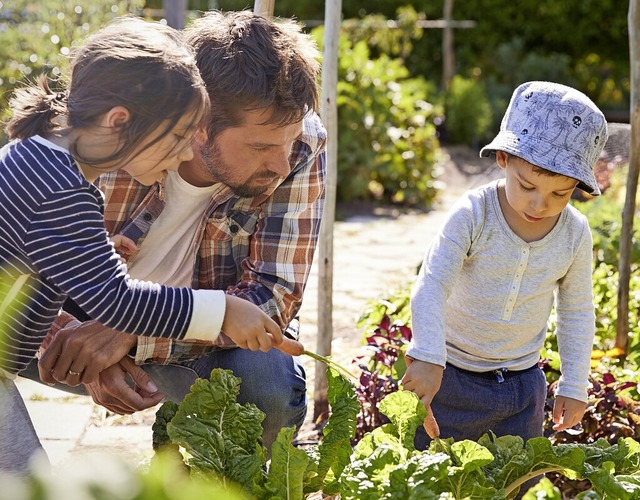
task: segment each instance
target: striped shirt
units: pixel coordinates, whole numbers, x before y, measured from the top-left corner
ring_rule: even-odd
[[[90,316],[108,327],[129,333],[153,335],[181,339],[187,334],[194,309],[194,293],[187,288],[175,289],[147,282],[131,280],[109,241],[104,227],[102,195],[99,190],[85,179],[69,152],[37,136],[21,141],[14,141],[0,150],[0,301],[6,308],[0,320],[0,367],[10,373],[17,373],[30,362],[58,314],[59,309],[67,296],[73,298]],[[16,298],[9,305],[5,300],[14,283],[22,275],[28,276]]]
[[[220,290],[248,300],[257,305],[285,329],[299,309],[315,251],[324,203],[326,172],[325,150],[326,132],[318,116],[312,113],[303,121],[303,131],[294,144],[290,157],[291,174],[272,192],[253,198],[238,197],[223,183],[213,192],[209,205],[201,217],[195,237],[198,250],[193,265],[192,288]],[[99,186],[105,194],[105,222],[110,234],[121,233],[134,240],[139,246],[144,244],[145,235],[164,207],[162,184],[142,186],[124,172],[100,176]],[[156,338],[138,338],[137,362],[169,363],[194,358],[211,349],[211,344],[194,341],[178,342]],[[222,334],[216,340],[217,346],[229,346],[232,341]]]

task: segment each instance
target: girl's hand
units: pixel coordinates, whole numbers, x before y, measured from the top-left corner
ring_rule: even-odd
[[[138,248],[134,241],[123,235],[119,234],[111,237],[110,240],[115,250],[121,257],[121,262],[126,263],[127,259],[136,252]]]
[[[280,345],[283,341],[283,334],[278,324],[254,304],[244,299],[230,295],[226,295],[226,311],[222,327],[222,331],[236,343],[239,347],[255,351],[260,350],[267,353],[272,347]]]

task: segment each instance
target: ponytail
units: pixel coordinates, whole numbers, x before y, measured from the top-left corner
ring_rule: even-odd
[[[55,117],[67,114],[67,98],[65,92],[55,92],[50,89],[46,76],[42,75],[37,79],[34,85],[16,90],[8,105],[13,111],[13,117],[7,122],[5,130],[9,139],[23,139],[36,135],[41,135],[45,136],[60,126],[55,123]]]

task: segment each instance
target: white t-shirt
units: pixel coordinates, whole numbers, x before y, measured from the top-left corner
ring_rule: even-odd
[[[178,172],[168,172],[164,187],[165,197],[165,207],[159,216],[152,224],[138,252],[128,263],[129,274],[136,279],[151,281],[177,287],[191,287],[197,245],[195,241],[195,234],[202,217],[217,186],[196,187],[183,180]]]

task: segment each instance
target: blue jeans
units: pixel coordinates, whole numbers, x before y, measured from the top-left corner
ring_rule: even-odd
[[[543,435],[544,415],[544,406],[546,399],[546,379],[544,373],[537,366],[518,372],[509,372],[505,374],[503,382],[499,382],[498,377],[491,374],[474,374],[447,364],[440,389],[434,398],[431,407],[440,429],[441,438],[453,437],[456,441],[466,439],[477,441],[484,434],[492,430],[497,436],[516,435],[525,440]],[[415,444],[417,449],[428,449],[430,439],[421,425],[416,432]]]
[[[195,360],[177,365],[142,365],[167,399],[180,403],[198,377],[208,379],[213,368],[228,369],[242,379],[238,401],[241,405],[250,402],[256,405],[266,416],[262,424],[264,429],[263,437],[265,445],[269,450],[281,427],[299,427],[303,424],[307,411],[306,374],[300,361],[273,348],[267,353],[237,348],[213,351]],[[19,375],[40,382],[36,359]],[[82,385],[74,388],[62,384],[55,384],[56,388],[77,394],[87,394]]]

